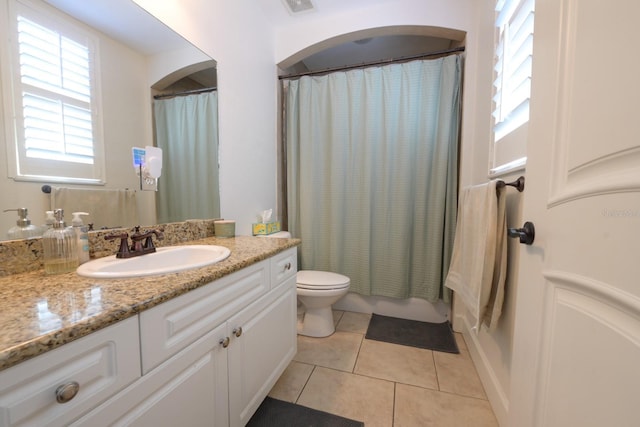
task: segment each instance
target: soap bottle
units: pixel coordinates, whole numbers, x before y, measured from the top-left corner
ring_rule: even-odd
[[[76,234],[77,241],[78,259],[80,265],[90,260],[89,245],[88,226],[85,226],[82,220],[81,215],[90,215],[85,212],[72,212],[72,226]]]
[[[10,209],[4,210],[4,212],[13,211],[17,211],[19,217],[16,223],[16,226],[12,227],[7,233],[8,239],[12,240],[19,239],[28,239],[38,237],[42,235],[42,229],[32,224],[28,217],[28,208],[18,208],[16,209]]]
[[[43,233],[52,228],[53,228],[53,224],[55,221],[54,212],[50,210],[45,212],[45,223],[42,227],[43,231]]]
[[[76,234],[72,227],[67,227],[64,221],[62,209],[55,209],[54,214],[55,220],[51,229],[44,233],[42,240],[44,252],[44,265],[45,273],[50,274],[54,274],[71,272],[75,270],[79,264],[77,250],[78,246]]]

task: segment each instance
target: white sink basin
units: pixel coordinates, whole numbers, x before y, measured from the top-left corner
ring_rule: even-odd
[[[212,265],[225,259],[230,255],[230,250],[225,247],[213,245],[183,245],[185,246],[165,247],[157,248],[156,252],[149,254],[123,259],[119,259],[114,255],[101,258],[80,265],[76,271],[81,276],[93,278],[126,278],[147,276],[171,273]]]

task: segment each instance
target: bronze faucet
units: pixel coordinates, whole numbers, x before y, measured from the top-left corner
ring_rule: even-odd
[[[156,248],[153,241],[152,236],[155,235],[157,240],[162,240],[164,237],[163,229],[157,230],[151,230],[144,233],[140,233],[140,226],[134,227],[134,232],[130,237],[127,233],[123,233],[105,236],[105,240],[112,240],[117,238],[121,239],[119,248],[116,254],[116,258],[128,258],[156,252]],[[128,242],[129,236],[131,239],[132,245],[129,246]]]

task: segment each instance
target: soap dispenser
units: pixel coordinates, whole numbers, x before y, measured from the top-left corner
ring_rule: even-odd
[[[89,215],[89,213],[83,212],[72,212],[72,226],[76,234],[79,265],[89,261],[90,257],[89,248],[89,244],[88,227],[84,225],[83,221],[81,217],[85,215]]]
[[[79,264],[77,247],[78,249],[77,237],[75,232],[72,227],[66,227],[64,220],[62,209],[55,209],[54,214],[55,221],[52,228],[45,232],[42,238],[44,253],[44,265],[45,273],[52,274],[65,273],[75,271]]]
[[[18,212],[18,219],[15,226],[10,229],[7,233],[8,239],[12,240],[19,239],[28,239],[38,237],[42,235],[42,229],[32,224],[28,217],[28,208],[18,208],[16,209],[8,209],[3,211],[5,212],[14,211]]]
[[[52,228],[55,221],[54,212],[50,210],[45,212],[45,223],[42,227],[43,231],[43,233]]]

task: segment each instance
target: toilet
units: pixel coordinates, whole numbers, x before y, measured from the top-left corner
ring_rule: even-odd
[[[332,309],[332,305],[348,293],[350,285],[350,278],[340,274],[324,271],[302,270],[297,273],[296,280],[298,301],[304,306],[305,311],[302,323],[298,323],[298,334],[313,337],[327,337],[335,332]],[[262,237],[283,238],[291,238],[291,233],[283,231]]]
[[[313,337],[325,337],[334,333],[335,329],[332,311],[332,305],[347,293],[350,286],[350,281],[349,277],[336,273],[324,271],[302,270],[297,273],[296,284],[297,282],[297,295],[300,302],[304,305],[305,311],[304,318],[301,326],[298,331],[298,334]]]

